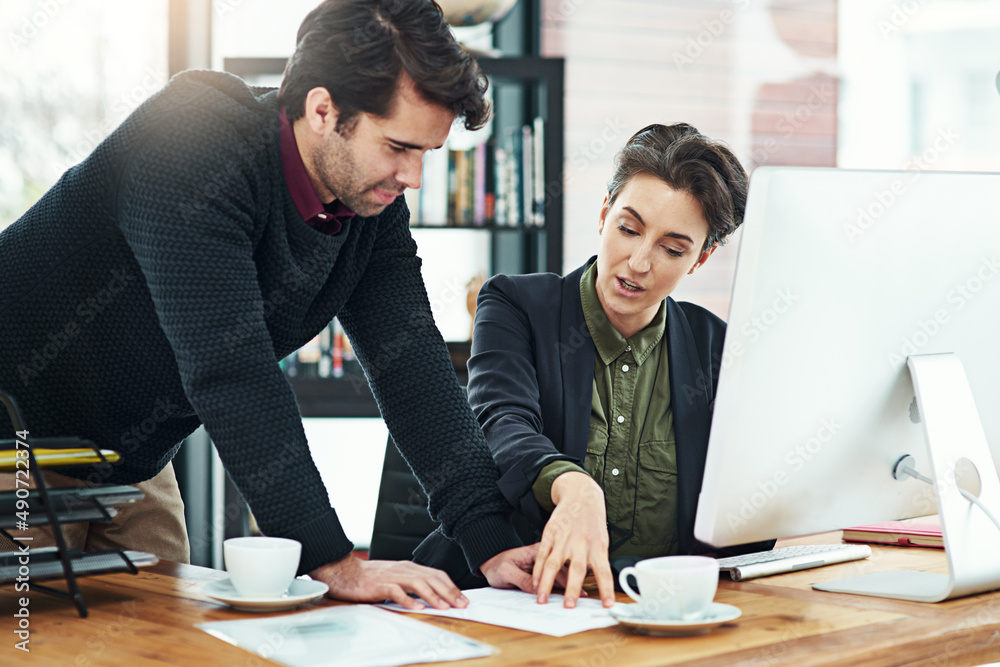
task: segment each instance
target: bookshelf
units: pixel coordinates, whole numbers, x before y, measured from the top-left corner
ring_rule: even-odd
[[[559,58],[521,57],[479,57],[479,64],[491,82],[495,113],[492,136],[496,148],[506,150],[508,164],[517,169],[518,179],[525,179],[524,174],[534,172],[521,187],[528,185],[537,189],[533,198],[537,219],[530,219],[529,204],[518,207],[518,194],[505,206],[508,211],[521,208],[518,215],[474,217],[472,222],[451,218],[441,223],[439,214],[428,220],[418,209],[413,228],[442,230],[475,229],[491,235],[491,273],[524,273],[562,270],[562,237],[563,215],[562,182],[564,144],[564,60]],[[529,155],[524,144],[543,134],[540,154],[526,159],[533,165],[525,168],[521,157]],[[530,139],[521,139],[515,155],[504,145],[524,127],[531,128]],[[499,189],[490,183],[485,186],[492,191]],[[493,160],[495,153],[491,150],[486,159]],[[500,168],[494,164],[490,172],[499,172]],[[425,172],[425,181],[434,175]]]
[[[450,230],[474,230],[489,237],[489,275],[500,273],[562,272],[563,222],[564,89],[564,59],[529,56],[495,57],[480,56],[478,61],[493,90],[494,117],[492,135],[494,143],[526,126],[536,128],[536,119],[540,119],[544,137],[535,164],[543,172],[535,176],[540,194],[536,219],[526,222],[523,216],[514,224],[483,216],[477,221],[424,219],[419,214],[410,222],[413,228],[441,235],[444,244]],[[301,369],[289,379],[298,398],[303,417],[381,417],[361,370],[350,367],[350,360],[344,361],[344,375],[339,378],[316,370],[327,364],[326,358],[333,346],[326,346],[319,352],[321,361],[311,362],[304,373]],[[226,58],[223,65],[226,71],[251,81],[265,77],[271,81],[283,73],[286,61],[282,58]],[[470,344],[466,341],[447,343],[460,384],[465,382],[465,362],[468,358]],[[425,169],[424,182],[431,177]]]

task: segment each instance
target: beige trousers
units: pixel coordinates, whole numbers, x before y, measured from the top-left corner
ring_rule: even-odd
[[[133,550],[151,553],[164,560],[188,563],[190,556],[183,504],[172,464],[168,463],[162,471],[150,480],[133,485],[144,493],[145,497],[135,502],[117,506],[118,512],[111,523],[79,522],[64,524],[62,530],[68,548],[82,551]],[[13,536],[32,536],[31,548],[56,546],[50,526],[39,526],[23,531],[9,531]],[[87,486],[87,482],[70,478],[46,469],[44,473],[48,488]],[[15,490],[14,473],[0,473],[0,491]],[[6,537],[0,535],[0,551],[9,551],[15,548]],[[37,513],[41,508],[32,508]]]

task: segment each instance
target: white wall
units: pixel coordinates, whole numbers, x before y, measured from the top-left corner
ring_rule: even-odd
[[[566,57],[565,272],[576,267],[597,250],[597,216],[613,166],[613,155],[635,131],[651,123],[689,122],[709,136],[727,142],[749,170],[755,163],[785,163],[797,150],[813,163],[832,164],[836,130],[831,110],[835,100],[824,101],[818,111],[808,106],[809,86],[795,81],[818,72],[828,76],[835,68],[835,0],[791,4],[741,0],[543,0],[543,55]],[[703,305],[726,317],[738,237],[717,252],[701,270],[685,280],[673,296]],[[761,98],[767,84],[787,85],[794,86],[785,97]],[[804,108],[808,122],[786,121]],[[759,148],[767,137],[775,146],[767,152]],[[781,133],[783,121],[790,129]]]

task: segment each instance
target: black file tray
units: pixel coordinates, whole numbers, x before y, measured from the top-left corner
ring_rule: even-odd
[[[27,457],[29,470],[36,487],[26,496],[33,508],[29,525],[50,524],[56,546],[52,549],[31,549],[29,561],[34,560],[34,553],[38,551],[39,561],[27,576],[31,587],[54,596],[71,599],[81,618],[88,614],[76,577],[84,575],[128,571],[136,575],[139,571],[128,552],[118,551],[87,553],[68,550],[61,524],[87,516],[94,520],[111,521],[112,515],[103,499],[105,495],[84,492],[68,495],[65,491],[48,489],[34,452],[35,446],[50,449],[88,448],[93,450],[99,459],[106,462],[105,456],[95,444],[78,438],[39,438],[28,438]],[[5,406],[16,433],[28,432],[22,415],[13,396],[0,391],[0,402]],[[0,555],[0,573],[14,565],[15,577],[0,577],[0,584],[16,582],[21,552],[15,551]],[[8,533],[6,528],[18,526],[16,515],[5,513],[0,532],[15,544],[31,545]],[[0,506],[6,510],[8,506],[16,508],[18,498],[16,490],[0,493]],[[66,581],[66,591],[36,583],[34,572],[41,579],[60,578]],[[44,520],[39,522],[34,520],[39,503],[44,511]]]
[[[102,485],[91,487],[47,488],[48,496],[60,524],[82,521],[100,521],[105,522],[117,515],[117,511],[114,506],[132,502],[143,498],[143,493],[134,487],[118,485]],[[0,531],[16,528],[20,520],[15,516],[18,510],[17,501],[26,499],[32,507],[42,507],[44,503],[40,492],[36,489],[32,489],[26,498],[17,498],[16,493],[0,492]],[[48,516],[40,512],[32,512],[26,522],[30,527],[49,524]]]

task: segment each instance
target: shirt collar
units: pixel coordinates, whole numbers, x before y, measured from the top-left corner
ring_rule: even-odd
[[[288,189],[298,212],[307,224],[321,232],[330,235],[338,234],[346,222],[355,216],[355,213],[338,199],[325,206],[316,193],[298,149],[292,125],[288,119],[286,111],[283,106],[280,111],[280,149],[283,172]]]
[[[659,309],[650,324],[626,340],[614,327],[601,306],[597,292],[596,282],[597,274],[597,262],[595,261],[583,273],[580,283],[580,293],[585,319],[597,352],[604,364],[609,365],[630,347],[636,363],[641,366],[662,339],[665,331],[666,313],[665,300],[661,302]]]

